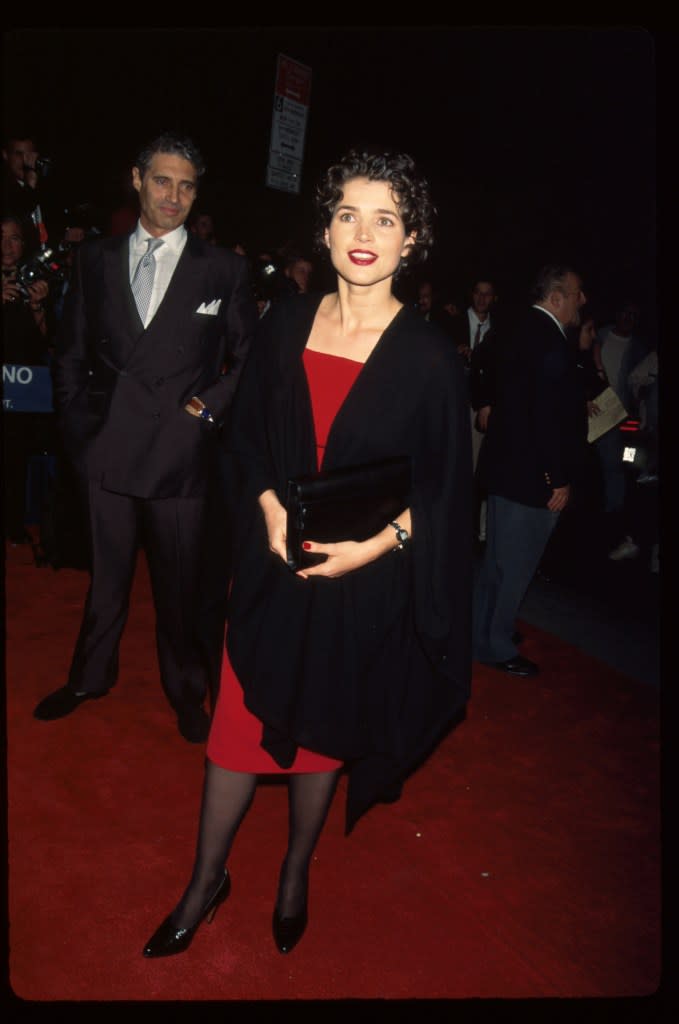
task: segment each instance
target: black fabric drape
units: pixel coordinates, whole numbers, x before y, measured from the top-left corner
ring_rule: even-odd
[[[382,792],[418,763],[464,707],[470,693],[471,467],[468,403],[461,362],[445,335],[404,306],[385,330],[336,416],[330,432],[323,466],[328,470],[403,455],[411,457],[413,543],[337,580],[297,578],[269,548],[257,495],[273,487],[283,503],[288,477],[316,470],[316,451],[311,405],[302,356],[321,296],[300,296],[280,303],[266,316],[242,378],[227,439],[234,479],[239,480],[240,499],[235,510],[235,566],[228,616],[227,647],[248,708],[264,723],[263,744],[282,767],[291,764],[297,744],[349,763],[347,831]]]

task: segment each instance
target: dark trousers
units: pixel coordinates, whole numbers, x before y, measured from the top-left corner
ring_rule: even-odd
[[[559,515],[547,509],[528,506],[494,495],[489,495],[488,502],[486,546],[475,587],[473,613],[473,653],[476,660],[487,662],[500,662],[515,657],[518,651],[512,639],[519,609]]]
[[[208,657],[198,633],[200,571],[203,563],[205,501],[203,497],[191,498],[142,499],[105,491],[96,483],[85,484],[91,547],[91,580],[67,684],[75,690],[100,693],[109,690],[117,680],[120,639],[126,622],[138,548],[143,545],[147,556],[156,615],[156,641],[162,686],[170,703],[176,709],[187,704],[201,704],[206,696],[208,676]]]
[[[53,416],[49,414],[25,413],[10,413],[2,415],[2,455],[3,503],[6,537],[19,540],[24,538],[26,523],[36,524],[40,518],[28,516],[27,497],[27,483],[29,479],[29,464],[31,456],[54,451],[54,433]]]

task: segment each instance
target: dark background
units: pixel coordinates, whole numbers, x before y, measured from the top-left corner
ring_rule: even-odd
[[[544,27],[287,28],[128,29],[19,29],[4,33],[5,124],[37,136],[40,152],[53,158],[53,184],[68,205],[87,201],[104,211],[118,204],[138,147],[163,128],[177,128],[191,135],[205,154],[208,169],[199,201],[215,213],[221,238],[230,245],[240,240],[252,253],[294,240],[305,250],[311,246],[311,195],[319,170],[357,140],[373,141],[410,152],[429,178],[439,215],[432,269],[447,291],[462,297],[476,275],[494,278],[504,301],[523,302],[535,271],[546,261],[570,262],[584,275],[586,293],[605,314],[621,296],[641,300],[648,329],[655,319],[655,107],[657,35],[643,28]],[[310,66],[313,72],[301,196],[278,192],[264,186],[278,52]]]

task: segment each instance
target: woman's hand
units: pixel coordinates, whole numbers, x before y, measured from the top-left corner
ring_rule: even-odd
[[[366,565],[392,550],[396,547],[396,537],[394,528],[388,524],[380,533],[362,542],[348,541],[324,544],[308,541],[304,541],[304,549],[312,554],[327,554],[326,560],[319,565],[302,568],[295,574],[305,579],[314,576],[337,578]],[[405,510],[396,521],[411,535],[412,526],[410,510]]]
[[[375,547],[375,538],[362,542],[349,541],[325,544],[313,542],[304,542],[304,549],[310,553],[328,555],[327,559],[319,565],[308,567],[297,571],[296,575],[306,579],[312,576],[323,576],[329,578],[338,578],[375,560],[389,548]],[[394,547],[394,532],[392,528],[390,542],[390,548]]]
[[[264,515],[270,550],[276,554],[287,564],[287,511],[281,504],[274,490],[272,489],[262,493],[258,499]]]

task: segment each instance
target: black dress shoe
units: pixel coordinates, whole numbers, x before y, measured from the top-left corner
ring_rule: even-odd
[[[288,953],[294,948],[301,938],[306,928],[308,920],[306,904],[301,912],[291,917],[281,917],[277,908],[274,909],[272,925],[274,940],[280,953]]]
[[[79,705],[88,700],[95,699],[105,696],[108,691],[100,693],[78,693],[66,685],[41,700],[34,710],[33,714],[36,719],[49,721],[63,717],[74,711]]]
[[[228,898],[231,886],[230,875],[226,871],[224,876],[215,892],[206,905],[195,925],[188,928],[177,928],[172,921],[172,913],[165,919],[144,947],[143,956],[147,958],[156,958],[169,956],[181,953],[187,949],[200,925],[204,920],[211,923],[219,906]]]
[[[525,677],[537,675],[539,671],[538,665],[526,658],[520,655],[515,656],[502,662],[486,663],[495,668],[516,676]]]
[[[209,733],[210,723],[210,719],[207,713],[202,707],[195,705],[189,705],[177,711],[178,726],[181,734],[188,742],[197,743],[205,742]]]

